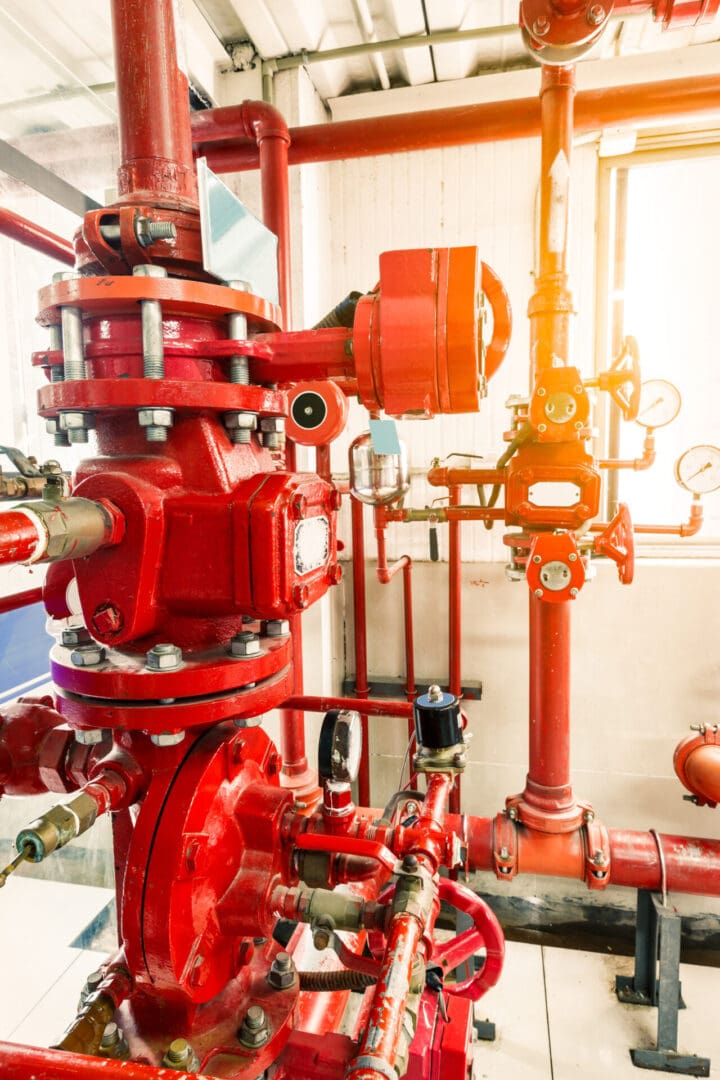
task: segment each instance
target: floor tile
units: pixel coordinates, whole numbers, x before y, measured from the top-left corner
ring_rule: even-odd
[[[551,1080],[550,1059],[541,952],[537,946],[507,941],[505,966],[499,982],[475,1007],[476,1019],[488,1019],[496,1023],[496,1038],[494,1042],[479,1041],[474,1048],[473,1080]]]

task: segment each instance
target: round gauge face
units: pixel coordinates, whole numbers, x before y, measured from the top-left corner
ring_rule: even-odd
[[[665,380],[653,379],[642,383],[640,401],[636,422],[647,429],[656,429],[671,423],[677,416],[681,407],[681,396],[679,390],[671,383]]]
[[[720,449],[711,445],[701,445],[692,448],[685,452],[677,461],[675,467],[675,475],[678,483],[692,493],[698,495],[708,493],[720,488]]]

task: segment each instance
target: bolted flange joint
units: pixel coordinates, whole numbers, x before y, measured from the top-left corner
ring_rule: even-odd
[[[172,409],[163,409],[141,408],[138,411],[138,424],[145,430],[147,442],[167,442],[168,430],[173,426],[174,414]]]
[[[231,441],[235,444],[246,444],[250,443],[252,434],[257,428],[257,418],[256,414],[249,412],[232,411],[224,414],[223,418],[223,422]]]

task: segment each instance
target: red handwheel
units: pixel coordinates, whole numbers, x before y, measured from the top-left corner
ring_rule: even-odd
[[[457,882],[441,877],[439,884],[440,899],[468,915],[474,924],[454,939],[434,947],[431,961],[446,973],[456,969],[484,948],[486,954],[481,969],[462,982],[444,984],[445,993],[466,997],[476,1002],[497,983],[502,971],[505,952],[505,943],[502,929],[495,915],[486,902],[469,889]]]
[[[481,269],[481,286],[492,311],[493,330],[491,340],[485,351],[485,375],[489,379],[501,365],[509,346],[512,328],[512,312],[509,298],[501,280],[491,267],[483,261]]]

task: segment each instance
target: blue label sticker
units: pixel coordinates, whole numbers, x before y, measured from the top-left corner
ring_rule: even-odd
[[[376,454],[391,455],[397,455],[401,454],[401,448],[395,420],[370,419],[369,424],[373,448]]]

